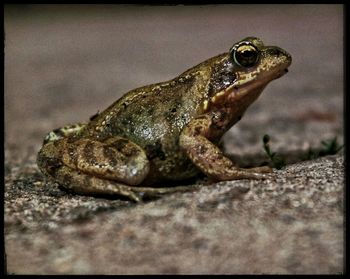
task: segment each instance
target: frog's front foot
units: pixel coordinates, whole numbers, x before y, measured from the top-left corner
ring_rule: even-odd
[[[258,177],[261,173],[261,177],[258,178],[265,179],[267,179],[272,177],[273,175],[273,169],[271,167],[267,166],[260,166],[262,167],[257,167],[241,169],[242,170],[252,173],[255,173],[257,176]]]
[[[262,167],[257,167],[245,169],[248,170],[246,171],[261,173],[272,173],[273,171],[273,169],[271,167],[267,166],[260,166]]]

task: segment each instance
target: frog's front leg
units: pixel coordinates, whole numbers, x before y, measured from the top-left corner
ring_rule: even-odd
[[[253,179],[263,179],[269,177],[263,173],[271,172],[271,168],[267,167],[261,167],[246,169],[237,167],[231,160],[224,156],[221,150],[211,142],[208,138],[210,138],[210,130],[212,123],[210,115],[204,115],[193,120],[185,127],[180,136],[180,146],[195,165],[204,173],[208,176],[217,180],[231,180],[248,178]]]

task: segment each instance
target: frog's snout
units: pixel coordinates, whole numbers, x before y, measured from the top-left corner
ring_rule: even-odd
[[[281,48],[275,46],[271,46],[266,48],[266,55],[272,64],[275,65],[275,69],[281,74],[277,77],[279,77],[283,75],[288,72],[287,68],[291,65],[292,59],[291,55],[288,52]]]
[[[284,57],[288,60],[291,60],[292,58],[290,54],[288,52],[281,48],[274,46],[273,47],[269,47],[267,51],[269,55],[273,56],[277,58]]]

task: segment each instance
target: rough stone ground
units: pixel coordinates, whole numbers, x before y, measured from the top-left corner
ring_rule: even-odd
[[[41,6],[5,7],[5,244],[7,273],[14,274],[206,274],[316,273],[338,274],[343,272],[343,215],[344,163],[342,154],[303,161],[309,148],[318,149],[321,141],[337,137],[339,144],[343,144],[343,14],[341,5],[221,5],[200,7],[94,6]],[[251,35],[260,37],[268,44],[278,45],[293,54],[293,63],[287,75],[269,85],[256,103],[251,106],[240,123],[230,130],[225,137],[225,150],[243,166],[258,165],[268,160],[262,149],[262,135],[271,135],[271,148],[285,156],[288,166],[276,171],[273,179],[264,181],[244,180],[206,184],[196,191],[165,196],[157,200],[136,204],[125,200],[78,196],[64,192],[56,184],[45,182],[35,163],[36,155],[45,134],[50,130],[69,123],[84,121],[129,90],[142,85],[169,79],[207,58],[225,51],[236,41]]]

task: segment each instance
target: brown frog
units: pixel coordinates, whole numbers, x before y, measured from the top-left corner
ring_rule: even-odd
[[[83,194],[105,194],[125,196],[135,201],[141,201],[143,196],[150,196],[189,189],[189,186],[163,187],[149,186],[164,181],[179,181],[193,177],[202,172],[214,180],[261,179],[268,177],[266,173],[272,170],[268,167],[261,167],[246,169],[240,168],[227,158],[217,146],[224,133],[240,120],[244,112],[257,98],[269,82],[282,76],[291,64],[291,56],[281,48],[273,46],[265,46],[259,38],[248,37],[233,45],[229,52],[218,55],[199,64],[171,80],[138,88],[128,92],[104,111],[92,117],[88,123],[67,126],[50,132],[46,137],[37,159],[38,166],[43,173],[67,189]]]

